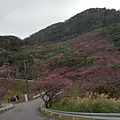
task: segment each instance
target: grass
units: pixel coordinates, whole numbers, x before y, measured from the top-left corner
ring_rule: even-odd
[[[97,98],[91,98],[91,96],[88,96],[84,98],[77,97],[75,98],[63,99],[59,102],[58,103],[54,103],[52,106],[52,109],[64,111],[77,112],[84,112],[99,113],[120,113],[120,99],[117,100],[113,98],[114,99],[106,99],[108,98],[104,96],[106,95],[98,95]]]
[[[24,81],[9,81],[9,86],[6,92],[6,94],[3,98],[1,102],[4,103],[8,103],[8,99],[12,98],[11,97],[11,96],[16,95],[20,96],[19,97],[19,100],[15,102],[12,103],[20,103],[25,101],[24,97],[26,86],[26,82]],[[34,83],[32,82],[28,82],[29,87]],[[32,94],[29,95],[31,101],[32,98]]]

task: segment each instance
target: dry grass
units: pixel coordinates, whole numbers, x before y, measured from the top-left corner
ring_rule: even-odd
[[[91,94],[93,93],[86,95],[87,96],[83,98],[76,96],[78,97],[75,97],[63,99],[59,102],[58,103],[54,103],[52,106],[52,109],[63,111],[79,112],[85,112],[100,113],[120,113],[120,99],[116,99],[114,98],[108,99],[108,96],[103,94],[99,95],[98,94],[94,94],[94,96]]]
[[[120,102],[120,97],[119,99],[113,98],[108,99],[108,95],[102,94],[96,94],[96,92],[93,96],[93,93],[90,93],[85,96],[87,97],[82,98],[78,97],[78,96],[74,98],[70,99],[72,100],[76,100],[78,102],[90,101],[97,102],[95,101],[99,101],[102,100],[100,101],[105,100],[106,101],[115,103]]]

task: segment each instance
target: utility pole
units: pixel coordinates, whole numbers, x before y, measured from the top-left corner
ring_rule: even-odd
[[[24,61],[24,76],[26,83],[27,88],[28,100],[29,98],[29,88],[28,84],[27,75],[26,76],[27,73],[26,68],[27,70],[26,63],[28,61]]]
[[[9,81],[10,77],[10,64],[8,58],[7,59],[7,64],[6,62],[7,68],[7,78]]]
[[[8,72],[7,77],[8,81],[10,78],[10,70],[9,63],[7,63],[7,72]]]

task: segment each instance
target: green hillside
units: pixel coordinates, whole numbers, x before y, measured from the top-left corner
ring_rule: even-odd
[[[97,8],[95,9],[89,9],[77,15],[62,23],[57,23],[46,28],[34,34],[22,41],[18,38],[9,36],[4,36],[0,37],[0,43],[1,41],[0,50],[0,77],[4,78],[15,79],[31,79],[35,80],[39,79],[43,80],[51,74],[56,74],[61,75],[65,78],[70,79],[75,85],[73,97],[75,95],[81,96],[87,92],[91,92],[99,94],[103,93],[108,95],[108,98],[114,98],[119,99],[120,95],[120,35],[120,12],[113,9],[111,10],[103,8]]]
[[[0,48],[6,50],[13,51],[17,51],[21,48],[22,44],[22,40],[20,38],[13,36],[0,36]]]
[[[120,11],[117,11],[114,9],[99,8],[93,8],[86,10],[72,17],[64,22],[57,23],[47,27],[46,28],[39,31],[33,34],[29,37],[24,39],[24,44],[28,45],[29,44],[33,45],[34,44],[39,44],[44,42],[53,41],[63,41],[68,39],[73,38],[76,36],[78,36],[94,30],[96,29],[100,29],[100,28],[108,26],[115,23],[119,23],[120,21]]]

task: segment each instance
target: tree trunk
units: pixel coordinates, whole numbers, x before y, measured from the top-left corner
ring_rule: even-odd
[[[49,106],[50,109],[52,106],[52,101]]]
[[[47,109],[48,107],[49,109],[48,104],[49,103],[45,103]]]
[[[2,108],[2,104],[0,99],[0,108]]]

